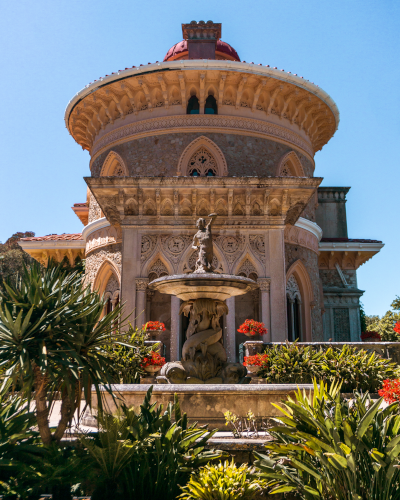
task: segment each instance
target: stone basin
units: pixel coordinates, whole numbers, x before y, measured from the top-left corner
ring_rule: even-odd
[[[232,275],[212,273],[191,273],[189,274],[175,275],[162,277],[152,281],[148,285],[150,289],[158,291],[165,294],[174,295],[184,301],[205,298],[224,301],[230,297],[242,295],[259,287],[257,283],[250,278]]]

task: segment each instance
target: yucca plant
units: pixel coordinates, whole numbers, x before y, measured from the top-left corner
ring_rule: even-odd
[[[400,426],[399,403],[395,403],[385,408],[381,407],[382,398],[373,402],[368,394],[362,395],[355,393],[352,401],[341,400],[339,384],[332,384],[329,390],[325,383],[321,382],[319,386],[314,380],[314,392],[312,396],[298,390],[295,400],[290,398],[279,408],[283,416],[275,420],[279,425],[269,429],[274,441],[266,444],[267,454],[255,453],[257,459],[255,464],[260,470],[260,477],[269,480],[270,494],[295,492],[304,500],[318,499],[323,500],[400,500]]]
[[[60,442],[63,435],[76,410],[80,408],[82,393],[86,404],[91,405],[91,385],[95,387],[100,408],[102,404],[100,385],[104,384],[107,390],[111,391],[109,384],[113,382],[108,369],[108,353],[103,346],[116,342],[113,332],[116,326],[121,324],[121,308],[117,307],[110,313],[101,318],[104,307],[104,302],[101,297],[84,285],[82,271],[67,272],[50,260],[46,269],[36,263],[25,269],[23,275],[14,283],[9,282],[4,283],[5,290],[0,292],[0,367],[6,366],[6,375],[12,379],[20,394],[30,400],[35,398],[37,424],[43,443],[48,446],[53,442]],[[49,412],[56,398],[61,399],[61,416],[56,430],[52,433],[48,422]]]
[[[180,489],[184,492],[178,497],[184,500],[252,500],[259,497],[266,485],[265,481],[254,477],[255,469],[247,464],[243,464],[239,466],[235,465],[233,458],[230,464],[227,460],[226,462],[217,464],[209,464],[192,474],[189,481],[185,486]]]
[[[209,432],[206,428],[188,424],[187,415],[181,413],[177,398],[163,410],[163,405],[151,404],[152,387],[151,386],[138,412],[131,408],[122,407],[120,412],[116,415],[99,414],[99,433],[95,436],[82,436],[82,442],[90,456],[86,464],[92,475],[91,480],[96,487],[91,500],[109,500],[111,493],[113,499],[119,498],[141,500],[174,500],[179,493],[179,485],[185,484],[191,472],[195,469],[211,460],[225,456],[222,451],[204,451],[205,444],[216,431]]]

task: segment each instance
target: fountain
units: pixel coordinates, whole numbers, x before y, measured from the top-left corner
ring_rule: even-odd
[[[183,301],[179,313],[189,317],[189,325],[186,332],[186,340],[182,349],[182,361],[173,361],[165,364],[157,378],[157,383],[172,384],[235,384],[250,383],[250,378],[246,377],[247,369],[239,363],[228,363],[226,352],[223,345],[223,335],[219,320],[223,315],[228,313],[228,307],[224,301],[229,297],[242,295],[258,287],[257,283],[250,279],[245,277],[215,273],[212,264],[213,256],[212,225],[218,214],[209,214],[210,220],[207,224],[205,218],[199,218],[196,225],[198,230],[193,239],[192,248],[198,249],[198,257],[194,272],[189,274],[167,276],[156,279],[149,284],[149,288],[167,294],[174,295]]]

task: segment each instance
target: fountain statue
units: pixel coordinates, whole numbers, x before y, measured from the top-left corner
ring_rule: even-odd
[[[192,248],[198,249],[198,257],[194,272],[190,274],[167,276],[156,279],[149,284],[149,288],[163,293],[175,295],[183,301],[179,312],[189,318],[189,325],[186,332],[186,340],[183,344],[181,361],[171,361],[163,366],[157,379],[157,383],[190,384],[229,384],[248,383],[250,378],[246,377],[247,369],[240,364],[227,362],[227,356],[223,344],[223,331],[221,325],[221,319],[224,314],[228,314],[228,308],[225,302],[227,298],[244,294],[258,286],[254,281],[245,277],[215,273],[212,264],[213,256],[212,225],[218,214],[209,214],[210,220],[207,225],[204,218],[199,218],[196,224],[198,230],[193,239]]]

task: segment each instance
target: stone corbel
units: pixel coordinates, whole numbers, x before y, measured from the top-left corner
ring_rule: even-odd
[[[226,78],[226,73],[221,73],[221,77],[219,83],[218,105],[219,107],[222,105],[223,101],[224,89]]]
[[[268,216],[268,202],[270,194],[270,192],[269,190],[265,190],[264,195],[264,215],[267,216]]]
[[[161,200],[160,189],[156,189],[156,202],[157,214],[157,218],[160,218],[161,202]]]
[[[196,217],[197,213],[197,191],[194,189],[192,189],[192,215]]]
[[[245,206],[246,216],[248,217],[250,216],[251,204],[251,191],[250,189],[246,189],[246,197],[245,195],[246,202]]]
[[[175,218],[178,218],[179,212],[179,193],[177,189],[176,188],[173,192],[174,211],[174,214]]]
[[[158,81],[161,87],[164,100],[164,106],[167,110],[169,107],[168,94],[167,87],[162,75],[159,75],[158,77]]]
[[[256,109],[256,108],[261,91],[266,84],[267,80],[263,78],[257,87],[257,88],[255,92],[252,107],[252,111],[253,113]]]
[[[141,218],[143,215],[143,191],[140,187],[138,190],[138,209],[139,217]]]
[[[150,94],[147,84],[145,83],[143,79],[139,78],[138,81],[138,82],[142,89],[145,95],[146,100],[148,105],[148,110],[151,111],[152,111],[152,106]]]
[[[240,106],[240,102],[242,94],[243,94],[244,86],[247,81],[247,77],[242,77],[242,78],[239,84],[237,93],[236,104],[235,106],[237,110]]]
[[[271,113],[272,107],[274,103],[276,97],[279,92],[283,89],[283,85],[278,85],[274,90],[270,96],[270,100],[268,108],[266,114],[268,115]]]
[[[230,217],[232,216],[233,204],[233,189],[229,189],[228,192],[228,216]]]

